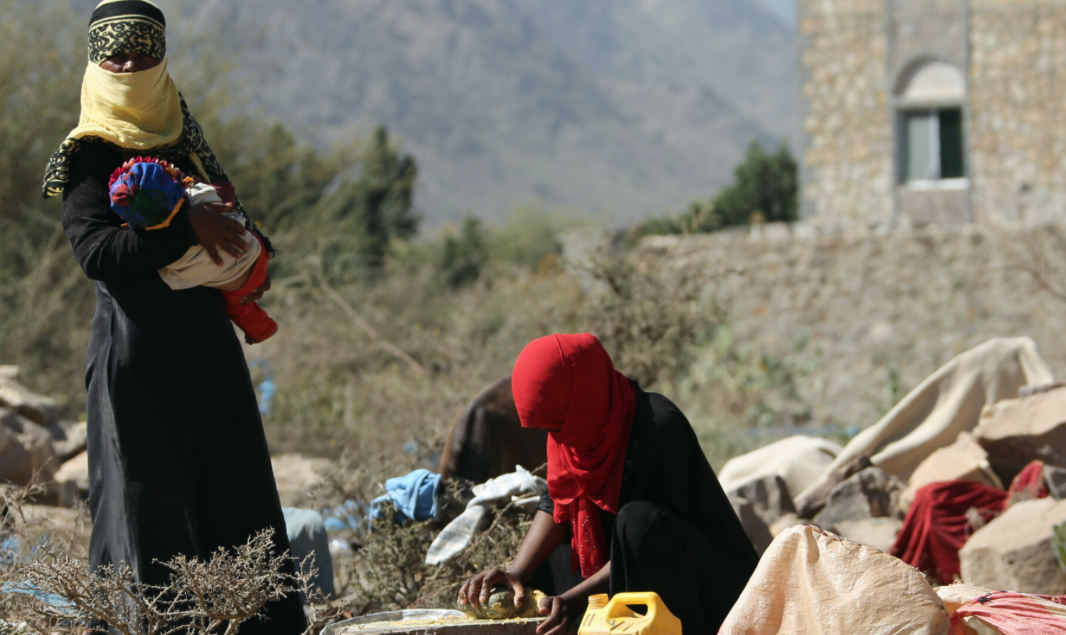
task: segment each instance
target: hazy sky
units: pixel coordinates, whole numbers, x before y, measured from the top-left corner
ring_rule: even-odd
[[[792,25],[795,23],[795,0],[757,0],[768,8],[776,15],[782,18],[787,24]]]

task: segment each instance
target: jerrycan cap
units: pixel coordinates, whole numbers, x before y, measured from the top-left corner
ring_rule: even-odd
[[[606,594],[595,594],[588,597],[588,609],[591,610],[602,609],[609,603],[609,596]]]

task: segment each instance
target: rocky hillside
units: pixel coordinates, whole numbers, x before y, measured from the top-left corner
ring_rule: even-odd
[[[263,112],[286,120],[318,143],[385,122],[422,163],[421,207],[431,225],[471,212],[487,217],[500,216],[522,201],[535,201],[605,213],[618,220],[661,212],[713,194],[726,180],[751,139],[772,143],[795,132],[798,95],[794,36],[788,26],[762,5],[748,0],[550,0],[443,0],[433,3],[380,0],[312,0],[296,3],[262,0],[204,0],[184,24],[225,23],[235,42],[243,44],[238,62]]]

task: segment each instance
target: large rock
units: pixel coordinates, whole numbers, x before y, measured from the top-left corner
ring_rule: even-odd
[[[902,528],[903,521],[897,518],[880,517],[855,520],[848,520],[838,521],[831,530],[841,536],[853,541],[879,550],[887,553],[893,544],[899,532]]]
[[[0,408],[0,481],[20,486],[28,485],[36,478],[37,482],[44,483],[51,482],[60,462],[52,446],[52,437],[48,430],[13,411]]]
[[[894,477],[875,467],[870,467],[852,476],[836,487],[830,495],[824,508],[814,517],[814,524],[823,527],[832,527],[843,521],[893,516],[897,514],[899,496],[903,488],[902,484]]]
[[[770,527],[783,516],[795,514],[795,508],[787,485],[781,476],[771,475],[754,479],[727,492],[728,497],[742,523],[749,538],[760,554],[768,547],[773,537]]]
[[[841,448],[838,444],[821,438],[805,436],[794,436],[768,445],[749,453],[730,460],[718,474],[719,480],[727,492],[754,480],[769,476],[780,476],[788,486],[789,491],[793,496],[806,489],[820,478],[825,470],[832,462]]]
[[[10,365],[0,365],[0,380],[14,380],[18,379],[20,373],[20,369],[18,366]]]
[[[336,596],[332,559],[329,547],[329,540],[322,517],[316,510],[298,509],[285,507],[283,510],[291,554],[297,566],[303,568],[304,572],[309,572],[312,568],[318,570],[312,581],[312,595],[319,593],[330,599]]]
[[[321,474],[328,469],[330,462],[326,459],[309,457],[296,453],[290,453],[272,457],[271,461],[280,499],[283,506],[288,507],[306,507],[309,502],[309,498],[321,484],[322,480]]]
[[[64,462],[87,450],[87,422],[58,422],[51,424],[47,427],[53,438],[53,446],[59,459]]]
[[[967,583],[997,589],[1057,596],[1066,594],[1066,574],[1052,546],[1053,526],[1066,521],[1066,502],[1052,499],[1041,499],[1017,503],[975,533],[960,550],[961,576]]]
[[[795,498],[795,504],[797,508],[797,514],[800,518],[812,519],[824,508],[830,496],[839,485],[860,472],[873,466],[869,456],[864,456],[859,457],[823,476],[816,485],[810,487],[804,492]]]
[[[992,469],[986,451],[979,445],[971,434],[962,432],[955,443],[945,448],[938,449],[919,465],[912,475],[908,485],[900,496],[900,507],[905,512],[914,501],[918,490],[926,485],[933,483],[961,480],[978,482],[1003,490],[1003,485]]]
[[[1010,483],[1024,467],[1034,460],[1040,460],[1049,465],[1066,467],[1066,387],[1022,398],[1001,401],[985,408],[980,423],[973,433],[979,444],[987,451],[990,464],[1003,483]]]
[[[732,499],[746,499],[753,503],[761,518],[768,524],[772,524],[784,515],[795,513],[795,507],[787,484],[781,476],[771,475],[754,479],[738,487],[733,488],[727,491],[727,496]]]
[[[56,487],[59,494],[59,504],[68,507],[74,507],[80,501],[87,500],[89,489],[89,476],[88,455],[85,451],[61,465],[55,476]]]
[[[1044,470],[1044,476],[1049,492],[1049,496],[1058,500],[1066,499],[1066,469],[1045,465]]]
[[[6,379],[0,378],[0,407],[13,410],[22,416],[40,425],[47,425],[56,421],[58,417],[58,404],[55,399],[37,394],[13,379]]]

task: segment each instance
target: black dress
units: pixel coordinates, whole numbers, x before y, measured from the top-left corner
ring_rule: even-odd
[[[201,287],[176,292],[165,285],[156,271],[177,260],[196,241],[186,210],[179,212],[169,228],[149,232],[121,229],[121,219],[109,209],[109,175],[132,154],[106,142],[87,143],[72,161],[70,181],[64,196],[63,224],[77,260],[90,279],[96,280],[97,302],[88,351],[88,450],[92,525],[90,567],[127,564],[141,582],[155,586],[168,580],[168,571],[157,563],[178,554],[205,559],[220,547],[238,546],[263,529],[273,529],[277,552],[288,551],[285,527],[256,398],[241,346],[226,314],[220,291]],[[268,620],[242,624],[241,635],[257,633],[298,634],[305,628],[305,617],[297,594],[267,607]],[[177,164],[184,172],[197,173],[190,160]]]
[[[656,591],[673,614],[681,620],[685,634],[715,634],[759,563],[757,554],[711,468],[687,419],[670,400],[659,394],[645,392],[635,385],[637,398],[634,421],[627,449],[617,516],[603,512],[603,524],[611,545],[610,593]],[[555,506],[547,494],[537,508],[551,514]]]

